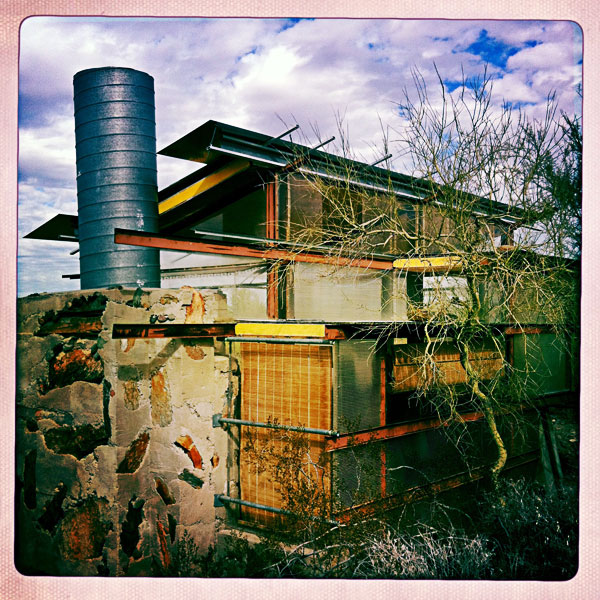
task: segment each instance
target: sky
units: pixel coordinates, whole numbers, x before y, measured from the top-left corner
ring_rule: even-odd
[[[292,141],[313,145],[337,133],[340,120],[356,157],[372,163],[384,155],[382,140],[386,131],[394,169],[405,170],[393,144],[403,124],[398,107],[405,89],[411,94],[412,72],[417,68],[428,85],[436,88],[436,67],[448,92],[454,92],[462,78],[480,75],[485,67],[493,79],[495,101],[520,107],[532,116],[542,117],[548,95],[555,92],[559,109],[570,115],[581,113],[581,100],[576,90],[582,79],[582,33],[575,23],[564,21],[502,21],[347,19],[216,19],[31,17],[21,27],[19,73],[18,296],[80,288],[77,280],[62,279],[63,274],[79,273],[78,257],[69,253],[77,247],[71,243],[21,239],[25,235],[58,213],[77,214],[72,75],[83,69],[106,66],[130,67],[154,76],[158,151],[210,119],[275,136],[297,123],[301,126]],[[158,156],[159,190],[199,167],[198,163]],[[326,149],[335,152],[335,142]]]

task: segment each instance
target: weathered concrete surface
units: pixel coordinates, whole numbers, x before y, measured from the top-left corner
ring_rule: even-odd
[[[213,507],[214,493],[223,493],[227,482],[228,434],[212,425],[212,414],[224,412],[229,385],[238,386],[231,376],[223,345],[212,340],[150,339],[112,340],[112,324],[231,322],[223,294],[186,288],[177,290],[130,290],[118,289],[38,295],[20,299],[18,304],[16,564],[23,573],[58,575],[150,575],[169,568],[183,532],[188,530],[202,550],[215,543],[225,511]]]

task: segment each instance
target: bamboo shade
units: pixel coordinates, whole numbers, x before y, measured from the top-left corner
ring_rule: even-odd
[[[268,422],[286,425],[326,429],[331,429],[331,370],[332,366],[331,347],[305,344],[277,344],[246,342],[241,344],[241,419],[256,422]],[[243,500],[278,508],[289,509],[279,481],[275,480],[274,464],[264,464],[256,457],[274,455],[280,456],[286,453],[286,434],[276,430],[241,427],[240,493]],[[305,459],[302,471],[329,489],[329,468],[326,464],[317,466],[326,442],[322,436],[308,434],[309,454]],[[242,506],[242,518],[270,525],[277,517],[271,512]],[[252,445],[252,452],[244,451],[248,444]]]
[[[394,391],[400,392],[413,390],[433,382],[435,376],[437,381],[449,385],[453,385],[466,383],[466,373],[460,362],[460,354],[454,345],[449,343],[442,343],[433,352],[433,362],[424,360],[425,344],[415,344],[401,349],[397,348],[394,363]],[[473,366],[483,380],[488,380],[493,378],[503,366],[503,357],[489,341],[482,347],[471,354],[470,359]]]

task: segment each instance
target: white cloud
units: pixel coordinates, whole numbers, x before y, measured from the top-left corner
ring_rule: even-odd
[[[481,73],[484,60],[467,50],[486,28],[489,37],[519,50],[508,59],[507,70],[490,67],[497,78],[495,89],[499,97],[514,102],[533,102],[531,112],[539,111],[549,90],[556,89],[568,110],[573,108],[573,87],[580,79],[580,36],[572,23],[510,21],[304,20],[293,25],[277,19],[199,19],[33,18],[22,24],[20,65],[21,123],[20,138],[20,232],[24,232],[57,212],[75,212],[75,168],[72,78],[78,70],[108,65],[125,66],[145,71],[155,78],[158,150],[211,118],[276,136],[296,120],[303,129],[293,139],[316,143],[313,127],[318,128],[324,138],[336,134],[336,114],[344,115],[355,151],[369,161],[380,157],[382,151],[373,147],[381,140],[381,123],[397,128],[402,124],[394,105],[402,100],[403,88],[412,86],[411,69],[419,68],[429,86],[437,86],[434,61],[446,82]],[[32,285],[55,272],[61,250],[20,259],[20,280]],[[197,164],[158,156],[159,184],[161,188],[201,166]],[[57,290],[66,284],[59,277]]]

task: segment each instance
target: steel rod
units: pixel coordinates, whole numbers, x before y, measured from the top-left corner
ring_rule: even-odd
[[[264,505],[228,496],[219,493],[216,498],[220,503],[224,502],[236,504],[279,514],[291,516],[299,516],[298,514],[287,510],[267,505]],[[315,516],[309,516],[310,520],[322,522],[333,525],[337,525],[339,524],[336,520],[325,519]]]
[[[225,423],[262,428],[266,428],[279,430],[294,431],[322,435],[330,437],[339,437],[340,433],[336,431],[322,429],[297,426],[291,426],[273,423],[267,423],[224,417],[219,417],[218,421],[220,424]]]

